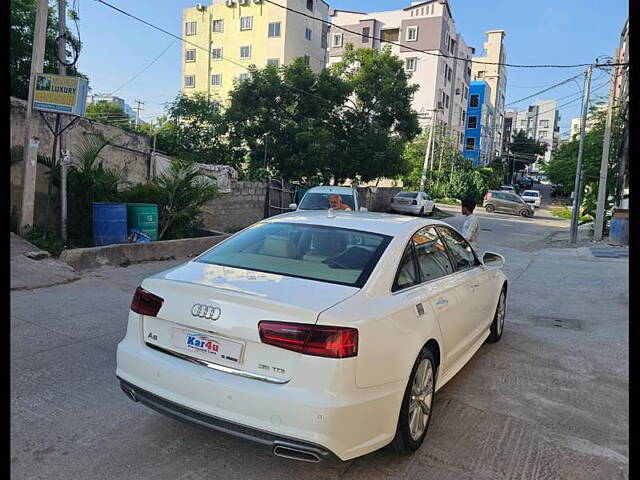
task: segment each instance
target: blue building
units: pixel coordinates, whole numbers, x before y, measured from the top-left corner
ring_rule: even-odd
[[[491,95],[490,87],[486,81],[471,81],[469,89],[469,99],[467,109],[467,124],[465,130],[464,156],[472,161],[474,167],[480,167],[488,165],[492,160],[491,156],[493,133],[493,108],[490,102]]]

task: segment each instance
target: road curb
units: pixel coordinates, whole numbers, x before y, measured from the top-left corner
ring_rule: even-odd
[[[229,237],[230,233],[222,233],[218,235],[186,239],[159,241],[144,243],[118,244],[99,247],[81,248],[64,250],[60,255],[60,259],[77,270],[84,270],[97,268],[105,266],[126,266],[132,264],[155,261],[194,257]]]

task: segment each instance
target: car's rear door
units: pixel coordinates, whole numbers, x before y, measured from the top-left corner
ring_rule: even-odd
[[[486,321],[489,313],[489,306],[487,300],[487,292],[489,275],[466,240],[457,232],[450,227],[438,226],[437,228],[444,241],[452,261],[455,272],[453,276],[459,278],[464,296],[462,300],[463,305],[462,309],[465,320],[465,338],[462,342],[465,350],[476,342],[478,338],[487,327]]]
[[[492,200],[494,201],[495,210],[498,211],[504,211],[505,207],[505,201],[504,201],[506,193],[502,191],[498,192],[494,192],[492,196]]]

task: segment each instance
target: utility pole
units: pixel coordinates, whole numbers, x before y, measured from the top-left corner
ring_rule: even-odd
[[[23,150],[23,169],[22,192],[19,229],[21,234],[26,234],[26,226],[34,224],[34,213],[37,167],[37,156],[39,145],[39,140],[37,136],[37,127],[32,117],[32,106],[35,87],[35,78],[37,73],[41,73],[43,69],[48,11],[48,0],[38,0],[34,30],[30,74],[29,90],[25,116],[25,134]]]
[[[59,136],[59,150],[64,153],[60,156],[61,176],[61,189],[60,193],[61,197],[61,238],[66,241],[67,239],[67,170],[69,159],[66,149],[66,139],[62,133],[58,134],[59,131],[56,126],[55,136]],[[58,0],[58,11],[59,33],[60,36],[66,35],[66,0]],[[59,75],[67,76],[66,66],[59,59],[66,59],[66,42],[65,37],[62,37],[62,41],[58,43]],[[58,120],[56,124],[63,132],[65,128],[65,118],[59,114],[56,114]],[[52,157],[52,164],[56,164],[57,151],[56,155]]]
[[[583,97],[581,123],[580,138],[576,172],[576,176],[574,190],[574,199],[572,216],[570,230],[570,244],[575,245],[577,238],[578,223],[580,215],[580,209],[583,185],[582,181],[583,171],[583,164],[584,142],[586,130],[586,123],[588,111],[588,106],[592,71],[593,67],[591,64],[586,70]]]
[[[431,111],[432,113],[432,118],[429,137],[428,140],[427,145],[421,178],[420,183],[420,191],[424,191],[425,184],[426,180],[426,175],[427,169],[431,159],[432,143],[434,135],[434,131],[436,120],[436,115],[437,109],[435,109]]]
[[[135,126],[138,127],[139,125],[139,116],[142,105],[146,102],[135,99],[136,105],[136,109]]]
[[[613,66],[611,71],[609,97],[608,99],[607,112],[603,144],[600,174],[596,207],[596,213],[594,231],[594,240],[599,241],[602,239],[603,233],[608,171],[612,121],[615,92],[615,86],[617,79],[618,67]],[[617,49],[614,49],[612,59],[618,58]]]

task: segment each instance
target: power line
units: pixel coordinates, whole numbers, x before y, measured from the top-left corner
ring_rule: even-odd
[[[154,64],[176,43],[174,39],[165,49],[137,74],[120,86],[111,92],[111,96],[132,82],[139,77],[145,72]]]
[[[505,105],[505,107],[519,103],[528,100],[553,89],[572,81],[580,76],[585,74],[582,72],[558,83],[552,85],[546,88],[535,93],[517,100],[509,103]]]
[[[277,3],[271,0],[264,0],[264,1],[280,8],[320,22],[347,32],[364,38],[376,40],[382,43],[387,43],[401,47],[405,49],[438,57],[449,58],[463,61],[467,61],[478,64],[491,65],[498,65],[515,68],[571,68],[586,67],[593,64],[589,63],[568,65],[546,64],[530,65],[513,64],[497,62],[491,62],[479,61],[462,57],[458,57],[414,48],[408,45],[389,40],[384,39],[370,35],[363,35],[362,32],[358,32],[332,23],[326,20],[321,19],[308,14]],[[594,66],[612,66],[616,64],[608,64],[596,65]]]

